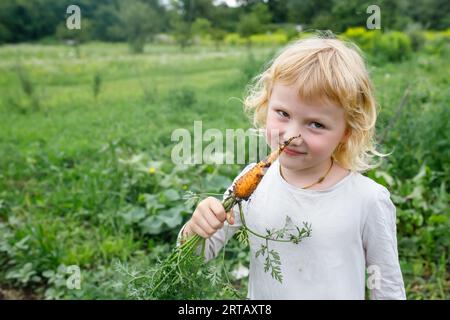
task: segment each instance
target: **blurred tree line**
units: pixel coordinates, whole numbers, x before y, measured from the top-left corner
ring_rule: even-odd
[[[223,0],[62,0],[1,0],[0,5],[0,43],[13,43],[39,40],[43,38],[73,39],[80,42],[90,40],[113,41],[128,41],[133,51],[140,52],[145,42],[152,40],[155,35],[163,33],[172,35],[181,46],[189,45],[194,34],[207,34],[215,41],[220,41],[226,33],[237,32],[244,38],[256,33],[262,33],[282,27],[289,32],[295,32],[296,26],[301,25],[303,30],[318,29],[329,29],[335,32],[344,32],[348,27],[365,26],[369,14],[365,12],[369,5],[376,4],[381,8],[381,25],[383,30],[404,30],[410,25],[418,25],[422,28],[440,30],[448,28],[450,24],[450,2],[445,0],[419,0],[415,1],[403,0],[377,0],[375,4],[373,0],[323,0],[319,1],[303,0],[238,0],[239,7],[228,7]],[[68,30],[66,26],[67,7],[74,4],[81,8],[81,30]]]

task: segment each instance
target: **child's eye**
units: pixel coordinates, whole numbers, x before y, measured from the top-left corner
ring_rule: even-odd
[[[320,123],[316,122],[312,122],[311,125],[314,129],[323,129],[326,127]]]
[[[289,118],[289,114],[282,110],[276,110],[276,111],[280,116],[284,117]]]

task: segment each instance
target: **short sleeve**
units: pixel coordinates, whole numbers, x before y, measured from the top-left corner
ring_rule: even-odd
[[[205,246],[205,257],[207,261],[216,257],[219,252],[222,248],[227,242],[239,229],[242,225],[240,217],[239,208],[236,204],[233,208],[233,211],[235,219],[235,223],[231,225],[226,221],[224,222],[224,226],[208,239],[206,239]],[[232,189],[235,182],[243,175],[255,165],[255,162],[246,166],[238,175],[224,193],[222,199],[223,200],[229,195]],[[181,229],[178,235],[177,244],[178,246],[180,241],[182,233],[184,229],[185,224]],[[246,211],[246,203],[243,203],[242,207],[244,212]],[[200,254],[201,250],[201,246],[197,250],[197,254]]]
[[[374,300],[383,299],[406,299],[404,285],[398,257],[396,230],[396,209],[390,198],[390,194],[388,190],[383,187],[370,203],[363,229],[363,243],[365,251],[366,265],[368,273],[367,284],[370,291],[370,298]]]

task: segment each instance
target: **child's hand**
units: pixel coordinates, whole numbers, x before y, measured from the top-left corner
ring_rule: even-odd
[[[221,202],[217,199],[213,197],[208,197],[200,202],[194,212],[191,218],[187,223],[183,232],[183,236],[189,236],[194,233],[204,238],[208,238],[212,236],[215,232],[222,228],[225,220],[227,220],[230,225],[234,224],[234,218],[230,211],[227,215]]]

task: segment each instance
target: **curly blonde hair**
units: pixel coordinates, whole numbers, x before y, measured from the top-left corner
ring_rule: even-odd
[[[265,128],[268,104],[274,84],[278,81],[286,85],[294,85],[298,90],[299,97],[306,100],[319,99],[326,99],[335,103],[344,108],[347,127],[349,135],[345,143],[339,144],[332,155],[335,161],[344,167],[353,171],[364,171],[379,166],[369,161],[375,156],[386,156],[376,151],[374,143],[374,135],[377,111],[372,85],[360,50],[356,45],[336,39],[327,39],[315,37],[298,40],[284,48],[279,55],[275,57],[261,74],[254,78],[254,82],[249,88],[244,101],[244,110],[249,113],[255,128]]]

